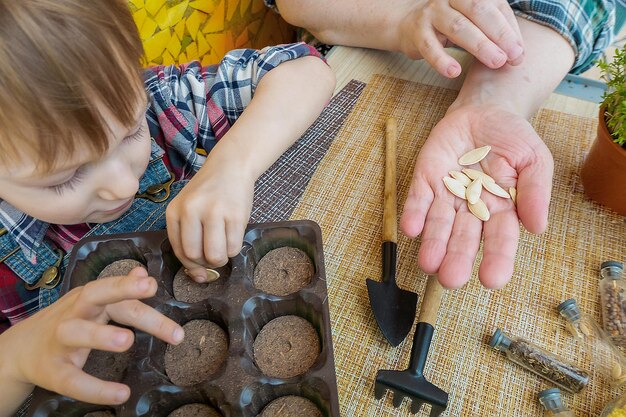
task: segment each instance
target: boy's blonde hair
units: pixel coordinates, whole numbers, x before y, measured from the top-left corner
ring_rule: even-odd
[[[0,165],[15,166],[25,157],[38,162],[38,169],[44,172],[52,170],[62,157],[86,146],[93,155],[103,155],[108,148],[108,127],[98,109],[107,108],[122,125],[130,128],[136,121],[139,101],[144,93],[140,62],[144,50],[126,0],[0,0]]]

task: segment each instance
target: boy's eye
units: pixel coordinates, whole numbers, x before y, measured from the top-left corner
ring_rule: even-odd
[[[80,167],[74,174],[70,179],[60,184],[48,187],[59,195],[61,195],[65,192],[69,190],[73,190],[78,184],[82,181],[84,173],[83,167]]]
[[[143,134],[146,127],[146,123],[142,123],[136,131],[130,135],[124,138],[124,141],[141,140],[142,138],[142,134]]]

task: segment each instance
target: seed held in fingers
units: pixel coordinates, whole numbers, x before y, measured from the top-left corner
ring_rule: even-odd
[[[466,175],[460,171],[452,170],[453,171],[449,171],[449,175],[453,178],[457,180],[467,187],[471,182],[472,180]]]
[[[458,163],[463,166],[470,165],[477,163],[484,159],[491,149],[489,145],[474,149],[466,153],[459,158]]]
[[[474,216],[483,221],[488,221],[490,217],[490,214],[484,202],[480,198],[476,203],[472,204],[468,202],[468,207],[470,211]]]
[[[484,172],[469,168],[466,168],[461,171],[473,180],[480,178],[482,179],[483,183],[488,182],[495,182],[495,181],[492,177],[485,173]]]
[[[516,204],[516,197],[517,195],[516,188],[512,187],[510,187],[508,191],[514,204]]]
[[[613,367],[612,368],[611,374],[614,380],[615,379],[616,380],[620,378],[622,374],[622,368],[619,363],[615,363]]]
[[[443,178],[444,184],[449,191],[456,196],[463,199],[466,199],[466,187],[462,183],[455,179],[447,176]]]
[[[509,194],[501,187],[496,183],[494,182],[485,182],[483,185],[487,191],[497,196],[508,199],[511,198]]]
[[[481,193],[483,184],[481,179],[479,178],[472,181],[466,190],[466,198],[470,204],[475,204],[480,198]]]

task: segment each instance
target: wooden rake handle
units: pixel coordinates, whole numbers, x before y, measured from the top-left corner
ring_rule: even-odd
[[[438,281],[436,275],[429,275],[424,293],[422,297],[422,302],[419,315],[418,322],[424,322],[428,323],[434,327],[436,323],[439,308],[444,290],[440,283]]]
[[[389,118],[386,123],[385,140],[385,171],[384,194],[383,232],[383,241],[388,241],[397,243],[397,209],[396,174],[397,121],[395,118]]]

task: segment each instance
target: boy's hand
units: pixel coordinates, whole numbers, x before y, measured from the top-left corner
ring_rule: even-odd
[[[198,282],[207,282],[206,267],[216,267],[225,265],[230,257],[236,256],[241,249],[243,238],[251,210],[254,188],[254,178],[244,172],[243,166],[235,166],[234,159],[226,160],[222,163],[211,154],[209,159],[193,178],[170,203],[166,211],[167,229],[170,242],[176,255],[193,279]]]
[[[482,237],[484,237],[483,255],[478,275],[481,282],[486,288],[499,288],[504,286],[512,276],[519,235],[519,220],[531,233],[542,233],[546,227],[552,183],[553,163],[552,156],[531,125],[522,117],[495,106],[468,105],[449,112],[432,130],[417,159],[411,185],[400,221],[401,230],[409,237],[421,236],[421,246],[419,252],[419,267],[429,274],[438,273],[439,281],[446,287],[461,287],[469,280]],[[481,167],[470,167],[483,170],[505,189],[517,187],[517,206],[509,199],[503,199],[483,190],[481,197],[491,213],[491,218],[483,223],[469,212],[466,202],[452,195],[445,187],[442,179],[451,170],[459,170],[458,158],[467,151],[488,144],[493,148],[481,163]]]
[[[506,0],[482,0],[478,1],[456,0],[420,0],[406,3],[410,10],[403,10],[402,23],[398,26],[400,50],[413,59],[423,58],[442,75],[450,78],[457,77],[461,72],[461,66],[454,58],[445,52],[444,47],[448,42],[458,45],[474,56],[486,66],[493,69],[499,68],[506,64],[516,65],[522,62],[524,54],[524,46],[518,24],[511,8]]]
[[[184,337],[183,329],[174,322],[139,300],[153,296],[157,289],[157,282],[142,268],[136,268],[127,276],[112,277],[93,281],[82,287],[75,288],[50,306],[12,327],[3,334],[3,345],[18,358],[7,365],[8,377],[25,387],[35,385],[81,401],[97,404],[122,404],[129,398],[130,388],[118,382],[104,381],[81,371],[91,349],[121,352],[126,350],[134,343],[134,333],[130,330],[107,324],[110,320],[142,330],[172,344],[179,344]]]

